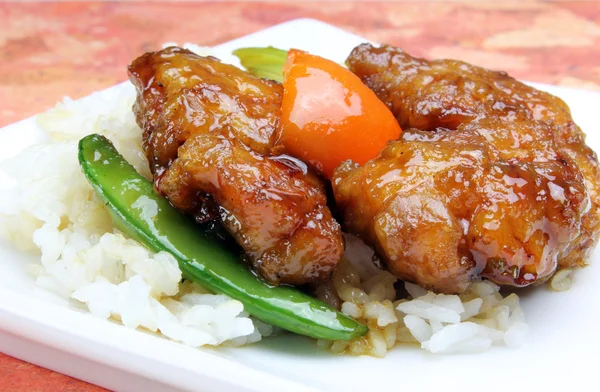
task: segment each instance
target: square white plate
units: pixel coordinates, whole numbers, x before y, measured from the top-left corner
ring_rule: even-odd
[[[0,352],[112,389],[138,391],[177,390],[251,390],[255,391],[372,390],[387,388],[395,390],[467,390],[483,388],[487,390],[576,390],[578,384],[585,386],[583,390],[593,390],[597,384],[594,372],[600,341],[597,331],[600,324],[600,266],[600,254],[597,250],[590,261],[591,266],[577,273],[575,286],[566,293],[552,293],[545,287],[523,291],[521,296],[530,330],[526,344],[518,349],[495,347],[483,354],[434,356],[411,346],[397,347],[384,359],[365,357],[335,356],[317,348],[314,341],[298,336],[285,336],[267,339],[253,346],[241,348],[193,349],[151,334],[129,329],[113,322],[97,319],[74,305],[35,288],[34,281],[26,272],[26,264],[37,256],[19,253],[7,242],[0,244]],[[292,47],[303,49],[342,63],[353,47],[367,40],[315,20],[300,18],[215,47],[214,55],[231,62],[231,50],[241,47],[270,45],[286,49]],[[588,142],[595,150],[600,151],[599,119],[600,93],[537,85],[562,98],[570,105],[576,121],[588,135]],[[33,118],[0,129],[0,159],[5,159],[44,137]],[[109,89],[83,99],[96,100],[99,94],[111,94]]]

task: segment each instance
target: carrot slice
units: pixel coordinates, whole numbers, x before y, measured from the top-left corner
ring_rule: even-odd
[[[350,159],[362,165],[375,157],[388,141],[397,139],[402,130],[392,113],[360,79],[347,69],[332,61],[298,50],[290,50],[284,68],[284,89],[280,141],[286,153],[301,159],[310,164],[329,179],[338,165],[344,161]]]

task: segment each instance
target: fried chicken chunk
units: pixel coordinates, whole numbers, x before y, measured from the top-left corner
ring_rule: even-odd
[[[321,282],[329,277],[343,254],[343,240],[339,226],[328,209],[323,185],[316,176],[308,172],[303,164],[285,156],[270,156],[276,137],[275,133],[279,123],[282,89],[278,83],[253,77],[246,72],[211,57],[200,57],[185,49],[171,47],[158,52],[148,53],[135,60],[129,67],[129,76],[139,92],[134,107],[137,122],[143,130],[143,147],[151,166],[156,190],[177,208],[201,221],[219,218],[225,227],[243,248],[255,269],[270,282],[298,285]]]
[[[413,57],[391,46],[374,47],[364,43],[354,49],[347,61],[349,68],[366,83],[391,110],[405,131],[399,140],[391,143],[374,159],[362,166],[347,162],[337,169],[333,179],[336,202],[342,211],[346,227],[375,247],[391,271],[401,278],[441,292],[460,292],[466,289],[472,277],[481,275],[500,284],[523,286],[548,279],[557,269],[583,265],[598,239],[600,217],[598,188],[600,178],[596,154],[585,144],[584,135],[573,121],[568,107],[560,99],[518,82],[502,72],[494,72],[459,61],[445,60],[429,61]]]

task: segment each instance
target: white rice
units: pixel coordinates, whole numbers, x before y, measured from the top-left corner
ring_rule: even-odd
[[[517,294],[511,294],[504,299],[499,292],[499,287],[488,281],[475,281],[470,290],[462,295],[436,294],[411,283],[404,284],[409,297],[397,300],[394,285],[398,281],[391,273],[378,269],[371,261],[374,252],[354,236],[345,234],[347,247],[344,260],[335,272],[331,283],[341,305],[341,311],[369,326],[369,332],[364,338],[351,342],[319,342],[323,346],[327,346],[337,353],[366,354],[381,357],[396,344],[417,343],[423,349],[433,353],[482,352],[495,345],[519,346],[524,340],[527,330]],[[331,294],[326,299],[334,305],[336,300]]]
[[[91,313],[95,316],[120,320],[127,327],[157,331],[169,338],[193,346],[228,344],[237,345],[255,342],[272,332],[272,328],[248,316],[240,302],[221,295],[211,294],[197,285],[180,283],[182,276],[175,259],[165,252],[154,254],[137,242],[127,238],[115,229],[104,206],[82,174],[77,159],[77,141],[87,134],[98,133],[107,136],[121,153],[146,177],[150,176],[146,159],[141,149],[141,131],[135,122],[131,108],[135,98],[133,85],[125,84],[109,91],[96,93],[92,100],[72,101],[67,98],[54,109],[38,117],[39,126],[48,132],[50,141],[29,148],[14,158],[0,164],[3,190],[0,194],[0,229],[19,249],[39,251],[41,261],[28,267],[39,285],[62,296],[86,303]]]
[[[107,136],[120,152],[143,175],[150,178],[147,162],[141,148],[141,131],[135,122],[131,108],[135,98],[134,87],[123,83],[116,88],[95,94],[92,99],[73,101],[67,98],[54,109],[38,117],[38,124],[49,134],[49,141],[29,148],[14,158],[0,164],[0,177],[4,189],[0,194],[0,232],[20,248],[40,252],[40,262],[28,266],[39,286],[63,296],[86,304],[92,314],[103,319],[112,318],[131,328],[141,328],[158,332],[166,337],[194,347],[223,344],[240,345],[255,342],[273,333],[273,327],[249,317],[240,302],[222,295],[211,294],[195,283],[181,281],[181,273],[175,259],[165,251],[155,254],[115,229],[104,206],[82,174],[77,159],[77,141],[87,134],[98,133]],[[503,299],[494,283],[476,282],[470,291],[462,295],[437,295],[418,286],[406,283],[408,298],[397,300],[394,285],[398,279],[372,264],[373,251],[354,236],[346,235],[346,253],[331,282],[317,289],[317,296],[369,326],[370,330],[366,336],[355,341],[317,342],[337,353],[382,356],[396,344],[413,343],[432,353],[469,352],[483,351],[496,344],[516,346],[522,343],[527,329],[518,297],[514,293]],[[572,278],[566,272],[556,284],[556,289],[565,289]],[[188,45],[191,50],[204,54],[206,49]]]

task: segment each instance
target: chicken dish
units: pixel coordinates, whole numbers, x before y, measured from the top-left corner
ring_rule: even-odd
[[[324,184],[299,161],[287,156],[271,156],[281,111],[282,87],[279,83],[257,78],[242,70],[209,57],[200,57],[185,49],[168,48],[158,52],[147,54],[135,60],[129,68],[130,76],[139,93],[134,109],[138,123],[143,130],[143,146],[151,166],[157,191],[166,197],[177,208],[192,215],[199,221],[219,219],[244,250],[254,268],[270,282],[298,285],[326,281],[342,256],[343,248],[341,230],[326,204]]]
[[[413,57],[398,49],[385,45],[378,48],[365,44],[354,49],[347,60],[349,68],[389,107],[404,130],[400,139],[389,144],[378,157],[360,167],[348,161],[338,169],[333,179],[336,201],[349,231],[357,233],[375,247],[393,272],[401,278],[444,292],[459,292],[465,289],[470,279],[479,274],[500,284],[523,286],[549,278],[558,269],[582,265],[598,239],[599,209],[598,185],[600,180],[596,155],[584,142],[584,135],[572,119],[568,107],[560,99],[519,82],[502,72],[494,72],[459,61],[447,60],[429,61]]]
[[[516,81],[505,73],[491,71],[459,61],[418,59],[394,47],[363,44],[354,49],[346,61],[349,69],[369,91],[396,119],[391,126],[385,113],[360,126],[375,137],[378,127],[393,129],[375,153],[359,162],[342,145],[331,148],[333,156],[341,155],[330,171],[305,154],[307,149],[289,147],[289,119],[297,114],[285,110],[288,84],[260,78],[210,57],[201,57],[177,47],[143,55],[131,64],[129,74],[139,93],[134,109],[138,123],[143,130],[144,149],[151,166],[156,190],[179,209],[200,221],[219,220],[245,251],[254,269],[270,283],[300,285],[326,282],[342,257],[344,246],[338,216],[344,230],[357,235],[374,248],[388,270],[401,279],[438,292],[459,293],[467,289],[472,279],[481,276],[502,285],[525,286],[547,280],[559,269],[582,265],[598,240],[600,180],[596,155],[585,143],[583,133],[573,121],[568,107],[560,99]],[[326,120],[326,133],[334,134],[358,116],[352,94],[347,96],[344,121]],[[312,120],[294,123],[296,147]],[[302,101],[303,107],[315,113],[328,108],[313,101]],[[307,67],[300,77],[313,73],[324,83],[341,78],[325,76]],[[358,146],[372,140],[367,136],[353,141]]]
[[[23,265],[40,287],[87,307],[92,315],[160,335],[192,347],[249,345],[274,335],[290,353],[311,340],[303,339],[291,345],[276,337],[288,332],[312,338],[315,345],[334,354],[383,356],[395,346],[408,344],[434,354],[483,352],[495,346],[518,347],[527,342],[528,326],[519,288],[541,286],[523,300],[545,317],[546,306],[568,306],[577,312],[551,312],[556,322],[575,327],[558,329],[539,318],[535,324],[548,342],[567,341],[593,307],[594,275],[582,267],[599,255],[592,254],[600,233],[600,176],[597,158],[563,100],[506,75],[456,60],[422,60],[390,45],[359,44],[337,61],[294,48],[249,47],[228,51],[240,42],[261,42],[257,37],[215,48],[171,46],[139,56],[126,68],[130,81],[77,101],[66,100],[37,118],[41,140],[0,165],[4,196],[0,212],[1,235],[20,249],[38,251],[38,263]],[[545,290],[567,291],[580,275],[584,275],[574,291],[561,298]],[[580,341],[592,340],[592,329],[582,332]],[[322,48],[338,44],[330,39]]]

